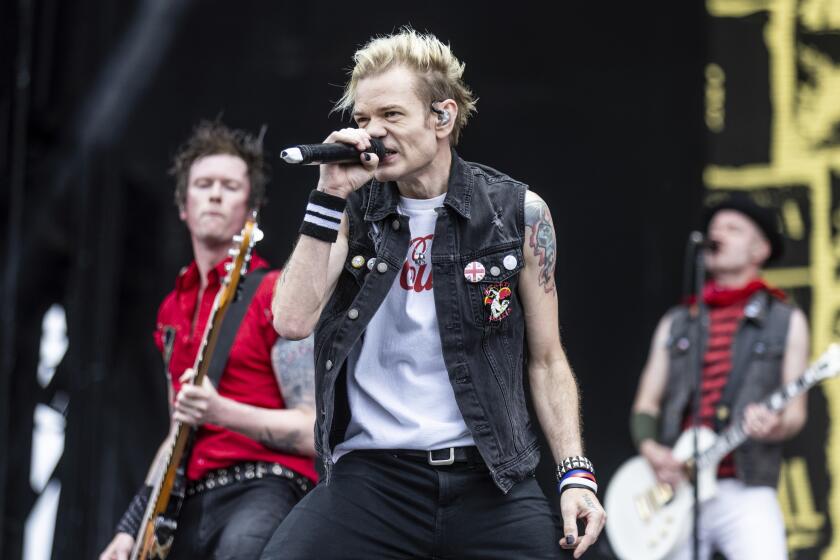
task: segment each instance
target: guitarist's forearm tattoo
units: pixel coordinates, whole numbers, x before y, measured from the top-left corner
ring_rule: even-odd
[[[533,254],[539,258],[539,264],[538,277],[539,285],[543,286],[545,293],[551,293],[555,288],[554,275],[556,260],[556,241],[554,227],[546,204],[541,200],[535,200],[525,203],[525,224],[529,247],[533,250]]]
[[[313,346],[314,336],[311,335],[305,339],[297,341],[278,339],[271,351],[272,365],[287,409],[303,407],[315,407],[314,384],[314,361]]]
[[[313,345],[314,335],[299,341],[278,339],[271,351],[271,360],[286,409],[310,409],[315,407],[314,386],[314,366]],[[298,454],[304,453],[302,446],[304,435],[300,429],[295,428],[272,431],[270,427],[264,427],[259,434],[259,441],[267,446],[280,451]]]
[[[293,430],[281,435],[274,434],[269,427],[265,427],[260,434],[259,441],[264,445],[278,451],[295,454],[303,454],[300,444],[302,433],[298,430]]]

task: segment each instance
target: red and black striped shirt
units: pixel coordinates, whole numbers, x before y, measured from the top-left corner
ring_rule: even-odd
[[[746,299],[721,307],[709,307],[708,313],[709,321],[709,329],[706,350],[704,356],[701,384],[699,421],[704,426],[714,429],[716,411],[732,369],[732,343],[740,321],[743,316]],[[735,477],[735,466],[731,453],[720,462],[717,478]]]

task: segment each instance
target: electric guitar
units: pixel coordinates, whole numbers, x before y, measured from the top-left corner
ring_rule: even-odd
[[[693,488],[687,480],[676,487],[657,481],[653,470],[645,458],[637,456],[623,463],[612,479],[605,497],[605,507],[609,521],[606,528],[609,540],[617,556],[625,560],[662,560],[689,537],[692,525]],[[749,438],[742,429],[742,422],[737,421],[719,435],[705,427],[696,428],[699,452],[697,462],[698,499],[702,503],[716,495],[716,478],[719,461]],[[840,345],[832,344],[805,372],[801,377],[783,386],[761,402],[776,413],[783,409],[789,401],[825,379],[837,376],[840,371]],[[674,457],[684,463],[687,473],[693,468],[693,429],[687,429],[679,438],[672,451]]]
[[[175,435],[166,455],[165,469],[153,488],[130,556],[130,560],[163,560],[169,554],[177,527],[177,517],[184,497],[186,482],[185,471],[194,430],[192,426],[176,422],[173,429]],[[241,234],[233,238],[234,247],[229,251],[234,260],[226,265],[227,273],[215,298],[194,364],[195,374],[191,382],[196,385],[201,385],[207,373],[220,332],[219,328],[230,305],[235,298],[242,278],[246,275],[253,247],[263,236],[256,223],[256,211],[247,220]]]

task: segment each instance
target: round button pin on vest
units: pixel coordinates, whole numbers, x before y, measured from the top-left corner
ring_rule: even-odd
[[[354,268],[358,269],[362,267],[365,263],[365,258],[361,255],[357,255],[352,258],[351,262],[351,266]]]
[[[511,270],[515,269],[518,263],[517,258],[513,255],[507,255],[503,260],[503,265],[506,270]]]
[[[375,257],[371,257],[367,262],[367,266],[369,270],[373,270],[374,267],[376,262],[376,258]]]
[[[464,271],[464,275],[466,279],[470,282],[475,283],[481,281],[485,276],[485,267],[480,262],[476,261],[472,261],[465,267]]]
[[[492,266],[490,269],[490,275],[493,276],[499,276],[501,273],[501,269],[497,266]]]

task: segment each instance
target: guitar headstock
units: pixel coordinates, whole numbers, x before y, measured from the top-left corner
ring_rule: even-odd
[[[236,287],[242,279],[247,273],[254,246],[263,238],[263,233],[259,228],[257,222],[257,214],[254,210],[248,217],[244,226],[239,235],[235,235],[233,238],[234,247],[230,248],[229,255],[234,259],[225,265],[227,273],[223,281],[224,286],[229,286]]]
[[[818,359],[814,361],[803,376],[807,378],[809,382],[814,383],[837,376],[840,372],[840,344],[833,343],[826,349]]]

